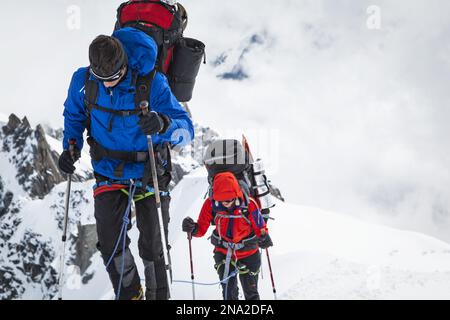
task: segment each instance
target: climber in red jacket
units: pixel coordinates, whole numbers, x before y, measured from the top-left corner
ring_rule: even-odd
[[[260,300],[257,286],[261,263],[261,256],[259,248],[265,249],[273,245],[263,218],[255,201],[251,198],[246,199],[235,176],[230,172],[216,174],[212,189],[212,196],[205,201],[201,210],[197,223],[190,217],[185,218],[183,222],[183,231],[191,234],[195,237],[203,237],[212,223],[216,227],[211,236],[211,242],[215,247],[214,251],[215,267],[222,282],[224,300],[238,300],[239,295],[236,277],[239,276],[246,300]]]

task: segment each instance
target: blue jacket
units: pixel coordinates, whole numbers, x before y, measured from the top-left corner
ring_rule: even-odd
[[[125,28],[115,32],[113,36],[121,41],[128,56],[128,72],[125,78],[114,88],[107,88],[98,80],[99,88],[97,104],[101,106],[118,110],[135,110],[135,87],[132,83],[132,70],[136,70],[139,75],[146,75],[154,69],[157,56],[157,45],[151,37],[134,28]],[[91,135],[99,143],[107,149],[119,151],[148,151],[147,138],[142,132],[138,124],[139,117],[135,115],[125,117],[117,116],[113,118],[112,131],[108,131],[111,114],[106,112],[94,109],[91,113]],[[150,100],[151,110],[168,116],[172,121],[170,128],[163,134],[153,136],[154,145],[168,142],[174,145],[186,145],[193,139],[194,135],[193,125],[187,113],[172,94],[166,78],[163,74],[157,73],[153,82]],[[78,150],[83,148],[83,134],[86,128],[87,113],[84,101],[84,86],[88,68],[81,68],[74,73],[70,86],[64,112],[64,137],[63,144],[64,150],[68,150],[68,140],[75,139]],[[103,159],[97,162],[92,161],[94,171],[112,179],[118,179],[113,173],[120,161],[109,159]],[[144,163],[127,163],[124,170],[124,176],[119,179],[139,179],[143,177],[144,169]]]

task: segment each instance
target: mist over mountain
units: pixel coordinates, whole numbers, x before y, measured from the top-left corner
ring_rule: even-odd
[[[256,151],[266,162],[272,178],[286,192],[286,197],[293,202],[351,214],[368,220],[423,232],[449,240],[450,176],[450,154],[448,125],[450,94],[446,86],[450,72],[449,23],[446,13],[450,11],[450,4],[444,1],[379,1],[380,29],[368,29],[371,1],[289,0],[267,2],[252,0],[239,3],[202,0],[187,0],[182,2],[189,11],[190,21],[185,35],[203,40],[207,46],[208,64],[201,68],[191,109],[198,122],[211,127],[224,136],[237,136],[244,132],[251,132]],[[62,127],[62,109],[71,75],[77,68],[88,64],[87,47],[97,34],[110,34],[114,24],[116,8],[122,1],[44,0],[27,3],[27,11],[20,10],[22,19],[17,19],[8,13],[17,11],[20,4],[8,0],[0,14],[0,20],[6,27],[0,29],[3,47],[1,66],[4,76],[0,80],[2,101],[0,109],[4,114],[16,113],[20,118],[27,116],[36,124],[47,123],[56,128]],[[33,34],[23,26],[22,21],[33,21]],[[73,26],[79,20],[79,28]]]
[[[279,217],[274,227],[276,246],[274,259],[281,273],[292,274],[300,263],[304,263],[294,284],[281,277],[280,291],[284,298],[333,297],[380,298],[417,297],[446,297],[444,285],[448,279],[448,244],[450,237],[450,169],[449,120],[450,36],[450,3],[442,0],[378,1],[380,28],[368,29],[371,1],[302,0],[223,2],[204,0],[184,0],[190,22],[185,35],[202,40],[206,44],[207,64],[202,66],[190,108],[197,125],[196,150],[188,149],[175,160],[173,237],[177,262],[185,262],[185,241],[180,240],[179,223],[187,213],[194,215],[205,192],[205,178],[200,161],[202,148],[215,137],[240,138],[244,132],[251,142],[255,155],[264,159],[270,179],[282,192],[287,204],[280,203],[274,211]],[[61,147],[63,105],[72,73],[80,67],[88,65],[87,47],[98,34],[111,34],[118,5],[123,1],[43,0],[38,2],[28,1],[24,11],[22,2],[6,1],[0,11],[2,50],[0,86],[0,281],[0,299],[48,299],[54,297],[66,178],[56,166]],[[96,240],[92,198],[92,173],[88,150],[84,151],[77,168],[73,193],[67,266],[78,288],[70,292],[72,298],[109,299],[111,295],[104,270],[94,244]],[[385,280],[380,290],[365,286],[368,273]],[[287,229],[302,235],[294,249],[283,235]],[[178,285],[177,297],[189,298],[189,288]],[[204,264],[205,280],[215,281],[215,274]],[[216,297],[216,291],[204,290],[204,298]],[[364,252],[374,247],[380,250],[367,257]],[[197,245],[209,253],[205,239]],[[187,275],[183,268],[176,276],[184,279]],[[22,21],[33,21],[32,31]],[[264,295],[270,299],[270,288],[265,287]],[[364,246],[353,247],[363,238]],[[20,12],[20,20],[10,12]],[[364,236],[358,228],[369,231]]]

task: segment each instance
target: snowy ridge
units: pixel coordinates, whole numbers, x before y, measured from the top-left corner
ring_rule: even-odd
[[[53,299],[57,291],[61,238],[65,205],[66,178],[57,167],[57,160],[62,150],[62,144],[53,134],[45,133],[42,125],[33,129],[26,118],[20,119],[14,115],[0,117],[0,172],[0,299]],[[84,289],[68,295],[77,299],[99,299],[110,291],[108,278],[96,246],[97,240],[94,214],[93,187],[91,160],[88,147],[83,149],[81,158],[76,164],[77,169],[73,178],[69,209],[68,238],[66,257],[66,289],[70,291],[82,286],[90,289],[88,294]],[[211,138],[217,135],[210,129],[196,125],[197,138],[202,142],[195,146],[189,146],[185,153],[174,154],[173,164],[174,170],[173,187],[189,172],[199,167],[203,144],[208,144]]]
[[[275,246],[270,249],[275,278],[280,299],[390,299],[413,298],[450,298],[445,283],[450,280],[450,245],[434,238],[417,233],[402,231],[382,226],[367,223],[339,214],[318,209],[277,202],[272,215],[277,220],[269,222],[269,227]],[[206,173],[199,170],[183,180],[174,192],[174,203],[178,203],[172,212],[175,221],[180,221],[187,215],[197,219],[203,199],[189,200],[185,192],[189,190],[199,191],[207,188]],[[193,242],[196,279],[201,282],[217,282],[217,276],[213,267],[212,248],[206,236]],[[174,277],[178,279],[189,279],[188,252],[186,236],[180,232],[180,224],[174,222],[171,229],[175,255],[174,270]],[[261,297],[268,300],[273,298],[265,256],[262,261],[264,278],[261,282]],[[215,286],[198,289],[199,298],[208,299],[220,299],[220,290]],[[175,284],[177,298],[189,299],[191,295],[189,285]]]
[[[270,250],[277,288],[280,299],[355,299],[450,298],[446,285],[450,279],[450,245],[434,238],[419,233],[403,231],[383,226],[363,222],[347,216],[314,208],[279,202],[272,211],[275,221],[269,221],[269,228],[275,244]],[[1,177],[0,194],[3,202],[0,206],[0,278],[4,291],[0,291],[0,299],[51,299],[55,296],[60,247],[60,240],[64,203],[65,182],[60,183],[41,199],[32,199],[17,181],[17,170],[15,165],[9,161],[8,153],[2,152],[0,156]],[[73,183],[70,208],[69,235],[64,293],[65,299],[113,299],[114,295],[100,255],[95,247],[95,220],[93,214],[92,187],[94,180]],[[196,219],[203,203],[208,186],[206,169],[199,167],[198,157],[201,150],[188,150],[185,155],[180,155],[173,161],[178,163],[181,174],[181,179],[172,192],[171,219],[169,240],[172,247],[173,272],[175,280],[190,280],[187,235],[181,231],[181,222],[187,215]],[[216,283],[218,278],[213,266],[212,253],[213,249],[206,236],[193,242],[195,276],[198,282]],[[261,298],[273,299],[266,260],[264,255],[260,285]],[[198,287],[197,294],[199,299],[221,299],[221,291],[218,285]],[[189,284],[174,282],[172,294],[174,299],[191,299],[191,289]],[[130,232],[131,246],[142,278],[143,266],[139,258],[137,246],[138,233],[135,225]],[[87,151],[77,165],[79,174],[84,174],[91,170]],[[59,141],[47,135],[48,146],[57,152],[61,150]]]
[[[450,295],[446,285],[450,279],[450,245],[431,237],[420,234],[367,223],[343,215],[314,208],[294,205],[277,202],[272,215],[277,220],[269,222],[269,228],[275,245],[270,251],[279,299],[449,299]],[[189,281],[190,276],[187,235],[181,231],[181,222],[187,215],[196,219],[204,200],[203,196],[207,189],[206,171],[201,168],[194,171],[183,179],[172,192],[173,203],[171,211],[170,242],[173,248],[172,253],[174,279]],[[206,283],[215,283],[219,279],[213,267],[212,246],[207,238],[212,231],[211,227],[205,237],[193,240],[194,269],[196,281]],[[65,290],[66,296],[72,299],[113,299],[114,295],[109,284],[99,256],[95,255],[92,264],[98,267],[92,282],[75,290]],[[273,299],[272,291],[265,254],[264,253],[260,289],[262,299]],[[211,286],[197,286],[197,299],[221,299],[221,291],[218,285]],[[173,299],[192,299],[190,284],[175,282],[172,288]],[[130,233],[132,248],[142,278],[143,266],[139,258],[136,244],[138,236],[137,230],[134,226]]]
[[[31,127],[26,117],[21,120],[13,114],[8,117],[0,116],[0,172],[0,299],[52,299],[56,293],[57,269],[56,262],[60,253],[59,247],[64,209],[65,177],[57,167],[57,159],[61,151],[60,142],[45,134],[41,126]],[[92,173],[85,156],[81,160],[74,178],[72,193],[67,256],[68,260],[84,269],[89,265],[90,253],[95,242],[85,243],[82,252],[78,248],[83,241],[78,236],[79,232],[87,234],[94,224],[91,191],[92,181],[85,181]],[[83,271],[83,280],[88,278],[89,274]]]

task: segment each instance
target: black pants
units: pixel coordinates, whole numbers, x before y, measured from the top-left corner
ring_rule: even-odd
[[[140,257],[143,259],[145,268],[146,298],[162,300],[168,299],[167,279],[160,233],[155,197],[151,196],[136,202],[136,212],[137,226],[140,234],[138,244]],[[98,246],[105,264],[106,265],[112,254],[123,223],[123,218],[128,202],[128,196],[121,191],[114,191],[101,194],[95,198],[95,216],[97,225],[98,241]],[[127,235],[124,270],[121,291],[119,299],[128,300],[138,295],[141,285],[137,268],[129,247],[130,240]],[[117,296],[123,261],[122,252],[122,241],[113,259],[107,269],[116,294]],[[169,210],[170,196],[163,196],[161,200],[163,218],[166,240],[168,239]]]
[[[258,291],[258,278],[261,265],[261,255],[259,251],[254,254],[238,261],[237,264],[242,273],[239,274],[239,279],[244,292],[245,300],[261,300]],[[239,291],[237,281],[237,276],[228,279],[228,286],[224,283],[222,286],[222,292],[224,300],[239,300]],[[226,255],[215,251],[214,257],[215,263],[215,267],[219,275],[220,280],[224,280],[225,263]],[[230,275],[235,270],[235,266],[231,263],[229,270]]]

